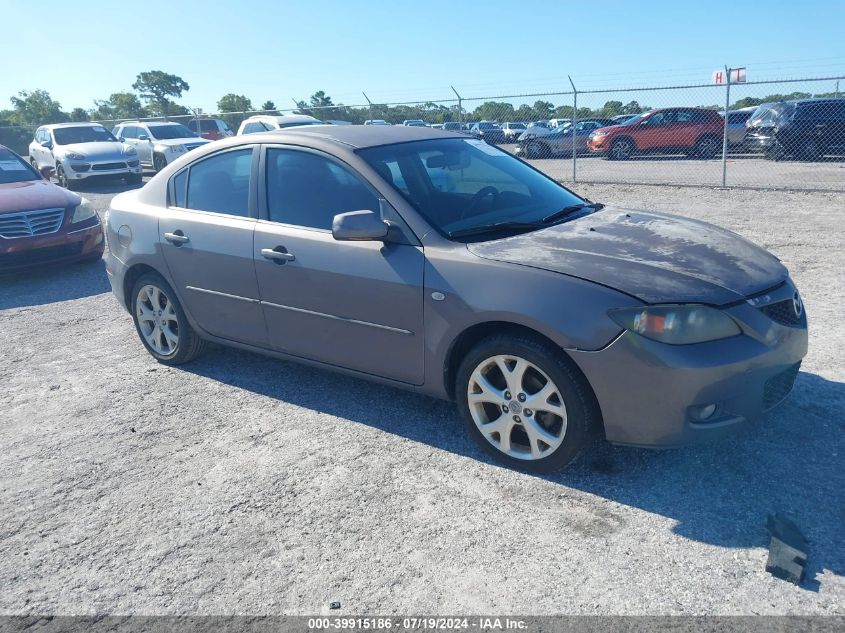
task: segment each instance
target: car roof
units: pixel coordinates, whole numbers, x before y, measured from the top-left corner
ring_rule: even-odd
[[[314,117],[309,115],[295,114],[284,114],[280,115],[254,115],[244,119],[244,122],[249,121],[274,121],[280,123],[292,121],[319,121]]]
[[[39,127],[39,129],[53,129],[69,127],[104,127],[103,124],[96,122],[90,122],[85,121],[81,122],[70,122],[50,124],[44,125]]]
[[[285,128],[277,130],[235,137],[232,139],[244,139],[244,142],[256,143],[255,142],[276,143],[288,140],[301,142],[309,137],[322,141],[329,141],[357,149],[415,141],[448,138],[468,138],[463,134],[426,127],[398,126],[375,126],[353,125],[338,126],[332,125],[312,125]]]

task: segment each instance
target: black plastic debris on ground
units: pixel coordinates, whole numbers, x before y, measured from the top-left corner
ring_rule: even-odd
[[[330,603],[329,608],[333,610],[340,609],[342,604],[338,601],[334,601]]]
[[[775,515],[769,515],[767,519],[767,529],[771,536],[769,548],[769,555],[766,566],[766,571],[778,578],[800,585],[804,580],[807,557],[808,544],[805,538],[794,523],[781,515],[776,513]]]

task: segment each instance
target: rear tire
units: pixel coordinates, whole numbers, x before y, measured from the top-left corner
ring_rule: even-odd
[[[798,154],[801,160],[808,161],[818,161],[822,156],[822,152],[815,138],[808,138],[801,142]]]
[[[528,335],[493,335],[481,341],[464,358],[457,372],[455,389],[458,407],[468,432],[488,454],[512,468],[535,473],[546,473],[561,469],[571,463],[590,442],[600,423],[600,414],[591,388],[581,373],[565,355]]]
[[[635,149],[633,141],[627,138],[622,138],[613,142],[607,153],[607,160],[625,160],[629,159],[633,156]]]
[[[717,154],[719,150],[719,140],[714,136],[709,135],[701,137],[697,140],[694,146],[694,155],[698,158],[704,160],[709,160],[714,158]]]
[[[192,361],[205,350],[207,343],[197,335],[191,326],[174,292],[167,282],[159,274],[150,272],[142,275],[136,281],[132,289],[130,309],[137,332],[142,343],[150,354],[160,363],[167,365],[178,365]]]

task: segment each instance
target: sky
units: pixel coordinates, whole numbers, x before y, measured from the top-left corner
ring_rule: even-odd
[[[214,112],[218,98],[227,93],[244,94],[258,107],[267,99],[284,109],[322,89],[337,103],[364,104],[364,91],[374,103],[454,99],[453,85],[465,99],[570,90],[569,75],[580,90],[638,86],[710,83],[712,71],[726,65],[747,67],[748,81],[776,78],[845,75],[845,0],[670,1],[603,2],[432,0],[425,2],[346,0],[299,1],[147,0],[141,3],[40,0],[0,0],[4,58],[0,65],[0,109],[9,107],[8,98],[22,90],[45,89],[68,111],[75,107],[90,108],[113,92],[129,91],[138,72],[155,69],[179,75],[191,86],[177,103]],[[578,105],[635,98],[642,104],[661,105],[662,93],[583,95]],[[720,100],[714,89],[700,89],[687,97],[701,105]],[[834,81],[817,85],[794,85],[810,92],[833,91]],[[738,90],[738,96],[781,91],[749,86]],[[505,99],[532,104],[536,97]],[[549,102],[562,103],[564,98],[548,97]]]

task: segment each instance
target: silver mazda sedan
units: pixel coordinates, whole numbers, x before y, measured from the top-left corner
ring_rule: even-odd
[[[537,473],[558,469],[571,462],[597,432],[616,444],[663,447],[714,437],[758,419],[789,394],[807,349],[807,322],[797,290],[779,259],[735,234],[708,224],[663,214],[612,208],[582,198],[515,157],[461,133],[405,126],[310,126],[220,140],[176,160],[142,188],[114,197],[107,219],[107,269],[115,295],[132,316],[143,346],[161,363],[174,365],[191,361],[211,341],[329,368],[457,402],[469,433],[488,451],[509,465]]]

